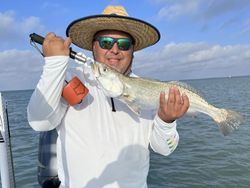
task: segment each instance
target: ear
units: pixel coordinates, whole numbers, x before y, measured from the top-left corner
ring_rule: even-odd
[[[92,43],[92,51],[95,51],[96,47],[94,40]]]
[[[130,64],[131,67],[133,62],[134,56],[134,52],[132,52]]]
[[[94,42],[92,44],[92,55],[95,60],[96,57],[95,56],[96,46]]]

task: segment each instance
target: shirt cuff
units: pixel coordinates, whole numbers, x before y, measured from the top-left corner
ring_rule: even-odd
[[[176,127],[176,121],[175,121],[171,123],[167,123],[162,120],[158,115],[157,113],[154,119],[154,122],[155,126],[156,126],[161,129],[164,130],[172,129],[172,128]]]
[[[45,64],[50,63],[51,64],[55,64],[59,62],[63,62],[63,63],[68,61],[69,57],[70,56],[50,56],[48,57],[44,57],[45,63]]]

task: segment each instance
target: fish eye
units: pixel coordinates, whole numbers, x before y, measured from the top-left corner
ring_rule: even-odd
[[[104,68],[103,71],[106,72],[107,70],[107,68]]]

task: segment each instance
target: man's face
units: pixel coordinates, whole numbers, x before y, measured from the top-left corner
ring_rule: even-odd
[[[97,40],[93,40],[93,55],[95,60],[102,63],[106,64],[119,72],[123,74],[127,74],[130,70],[133,57],[133,45],[127,50],[122,50],[118,48],[118,46],[117,42],[114,43],[111,49],[104,49],[102,48]],[[123,32],[110,30],[106,30],[108,31],[102,31],[97,33],[95,37],[95,38],[106,37],[111,37],[116,39],[120,38],[131,39],[129,35]]]

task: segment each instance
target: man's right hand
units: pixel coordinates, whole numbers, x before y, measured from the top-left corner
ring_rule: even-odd
[[[45,37],[45,39],[43,43],[43,53],[45,57],[54,56],[69,56],[70,50],[71,39],[68,36],[65,41],[64,39],[55,35],[55,33],[51,32],[49,32]]]

